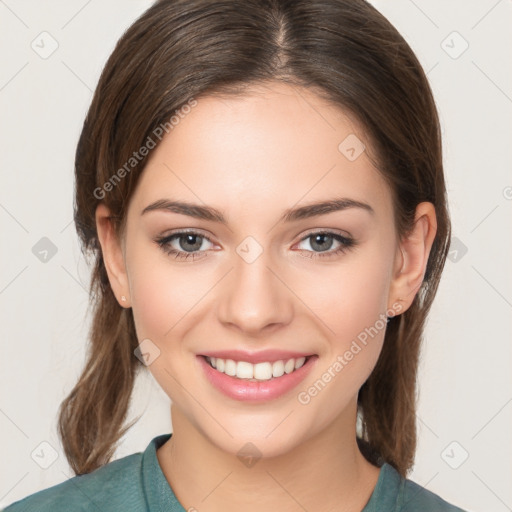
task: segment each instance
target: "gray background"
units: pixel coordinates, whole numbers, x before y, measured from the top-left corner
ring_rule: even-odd
[[[409,478],[465,509],[485,512],[512,510],[511,426],[512,422],[511,341],[512,274],[511,270],[512,178],[511,174],[512,114],[512,4],[511,0],[452,1],[373,0],[373,4],[397,27],[415,51],[429,76],[439,108],[444,136],[444,159],[454,234],[450,256],[427,327],[420,373],[419,440],[415,467]],[[84,363],[89,318],[86,314],[89,271],[81,255],[72,220],[74,152],[83,120],[104,63],[124,30],[152,3],[147,0],[70,1],[0,0],[0,168],[1,172],[0,201],[1,257],[0,274],[1,351],[0,384],[0,507],[72,477],[56,433],[56,413],[61,400],[69,393]],[[138,378],[129,419],[143,412],[143,418],[129,431],[116,453],[116,458],[144,449],[153,436],[171,431],[168,398],[148,373]],[[45,259],[41,250],[50,247]]]

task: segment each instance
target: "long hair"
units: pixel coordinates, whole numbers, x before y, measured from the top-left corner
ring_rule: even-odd
[[[93,259],[90,292],[93,313],[86,365],[76,385],[60,406],[58,428],[67,459],[76,474],[88,473],[110,461],[119,439],[133,424],[123,427],[138,370],[145,367],[133,353],[138,345],[132,311],[118,305],[109,283],[96,230],[95,209],[101,201],[110,209],[116,234],[123,235],[127,207],[148,157],[131,157],[151,138],[156,144],[159,126],[171,132],[171,120],[190,100],[213,94],[240,95],[250,84],[277,81],[308,88],[356,118],[369,138],[371,153],[393,196],[395,227],[400,238],[410,231],[417,205],[425,200],[434,203],[438,227],[422,284],[409,310],[389,320],[381,353],[373,371],[358,393],[358,410],[363,427],[356,439],[365,458],[378,465],[387,461],[404,477],[413,465],[416,446],[417,367],[425,321],[435,295],[447,255],[451,229],[446,197],[439,119],[430,86],[421,65],[402,36],[373,6],[363,0],[158,0],[125,31],[105,65],[86,117],[76,151],[74,220],[85,257]]]

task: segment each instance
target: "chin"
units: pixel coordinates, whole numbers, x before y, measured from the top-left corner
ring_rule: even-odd
[[[299,426],[282,420],[287,414],[283,414],[277,419],[270,421],[262,421],[258,423],[250,421],[223,422],[223,426],[226,430],[220,427],[212,433],[212,422],[207,425],[207,430],[200,429],[203,436],[219,449],[240,458],[242,462],[244,457],[259,459],[263,457],[267,458],[280,456],[286,454],[302,443],[304,439]],[[304,432],[304,438],[308,432]]]

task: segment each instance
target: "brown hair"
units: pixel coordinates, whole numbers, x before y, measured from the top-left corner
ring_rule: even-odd
[[[381,354],[373,373],[359,390],[358,405],[362,420],[362,435],[357,439],[364,456],[379,466],[385,460],[405,476],[413,464],[416,445],[416,384],[419,353],[425,322],[444,267],[450,239],[450,224],[443,171],[440,129],[435,103],[426,76],[410,47],[394,27],[371,5],[363,0],[159,0],[137,19],[121,37],[103,69],[77,146],[75,168],[76,188],[74,218],[84,254],[94,258],[91,286],[92,324],[86,365],[75,387],[59,407],[59,433],[69,463],[76,474],[88,473],[110,461],[117,443],[134,422],[123,428],[137,372],[143,365],[133,353],[138,345],[131,309],[120,307],[110,287],[97,237],[94,211],[101,200],[110,209],[115,230],[122,237],[127,206],[148,157],[143,158],[111,186],[102,188],[162,124],[166,123],[189,99],[214,94],[243,94],[244,86],[276,80],[308,88],[355,117],[366,131],[380,171],[390,186],[394,201],[396,230],[401,237],[411,229],[417,204],[427,201],[434,203],[438,226],[422,285],[409,310],[389,320]]]

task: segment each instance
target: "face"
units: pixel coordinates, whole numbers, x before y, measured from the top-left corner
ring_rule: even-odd
[[[153,151],[128,207],[126,229],[122,243],[123,269],[139,342],[145,341],[153,359],[148,368],[172,401],[174,411],[213,444],[234,454],[248,441],[269,456],[285,453],[349,415],[352,421],[358,390],[373,370],[382,347],[387,315],[400,312],[392,292],[393,277],[403,260],[395,231],[391,194],[378,170],[374,168],[360,144],[370,145],[358,127],[343,111],[326,103],[307,90],[275,83],[229,99],[211,96],[200,99]],[[267,363],[259,366],[256,382],[230,376],[210,367],[203,355],[233,360],[223,371],[256,371],[254,366],[236,361]],[[304,366],[282,376],[260,381],[269,368],[278,376],[290,358],[287,370],[300,364],[300,356],[307,356]],[[188,211],[164,203],[173,201],[198,205]],[[305,206],[331,201],[331,208],[303,210]],[[209,208],[210,215],[199,216],[200,208]],[[289,213],[300,208],[303,215]]]

